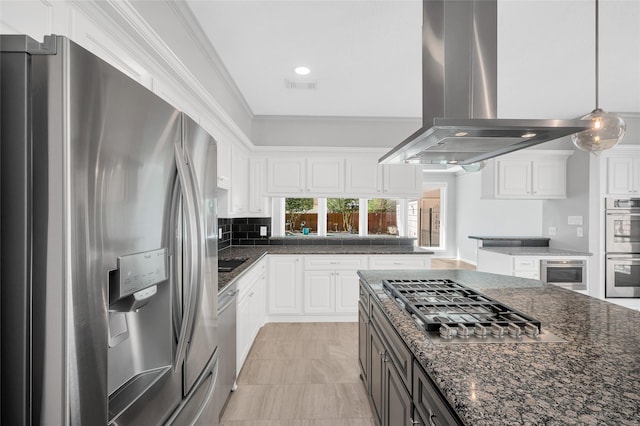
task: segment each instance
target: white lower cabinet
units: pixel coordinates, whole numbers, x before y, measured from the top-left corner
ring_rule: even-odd
[[[236,367],[238,375],[261,326],[265,323],[266,317],[266,260],[263,259],[246,272],[239,280],[237,285],[238,291],[238,295],[236,313]]]
[[[335,272],[323,271],[308,271],[304,273],[304,313],[327,314],[335,312],[335,283],[334,278]]]
[[[268,315],[297,315],[302,314],[302,256],[280,255],[269,256]]]

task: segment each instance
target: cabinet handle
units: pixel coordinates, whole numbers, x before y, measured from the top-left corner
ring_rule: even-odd
[[[434,419],[438,418],[437,417],[430,408],[427,407],[427,409],[429,417],[428,421],[430,426],[437,426],[434,420]]]
[[[249,294],[249,297],[251,297],[256,293],[254,292],[253,292]]]
[[[414,420],[413,418],[410,418],[410,421],[411,425],[422,425],[422,422]]]

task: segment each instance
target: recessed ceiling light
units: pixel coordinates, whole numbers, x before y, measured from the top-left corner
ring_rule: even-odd
[[[469,133],[467,132],[458,132],[454,134],[455,136],[460,137],[465,136]]]
[[[310,69],[307,67],[303,66],[299,66],[294,69],[294,72],[299,75],[307,75],[310,73]]]
[[[535,137],[536,135],[536,133],[528,132],[530,133],[525,133],[520,136],[523,138],[528,138]]]

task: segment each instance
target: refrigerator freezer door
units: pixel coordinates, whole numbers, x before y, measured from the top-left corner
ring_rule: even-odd
[[[218,345],[217,289],[217,205],[216,201],[217,185],[216,169],[217,159],[216,142],[208,133],[186,115],[182,113],[183,133],[183,143],[185,158],[191,170],[197,208],[197,218],[200,230],[198,241],[200,245],[200,273],[201,281],[198,286],[199,292],[195,316],[186,357],[184,372],[184,385],[185,393],[189,393],[209,362]]]

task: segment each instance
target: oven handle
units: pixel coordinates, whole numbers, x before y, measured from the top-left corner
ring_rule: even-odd
[[[634,216],[640,216],[640,212],[636,213],[634,213],[630,211],[625,211],[619,210],[621,211],[607,211],[606,215],[609,216],[619,216],[623,217]]]
[[[636,255],[613,255],[611,256],[607,256],[606,259],[609,260],[623,260],[635,263],[640,263],[640,256]]]

